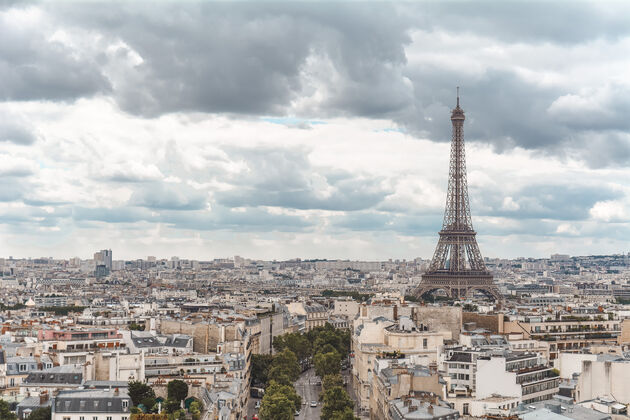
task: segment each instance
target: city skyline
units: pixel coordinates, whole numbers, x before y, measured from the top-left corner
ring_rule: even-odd
[[[188,3],[175,7],[165,3],[148,10],[140,5],[116,3],[105,11],[95,4],[1,3],[0,9],[0,53],[0,145],[0,256],[89,258],[95,250],[112,248],[116,259],[134,259],[151,255],[197,259],[236,255],[258,259],[314,258],[372,260],[430,258],[442,220],[447,186],[450,131],[449,117],[458,84],[467,118],[465,129],[471,208],[480,247],[487,258],[541,257],[556,253],[578,255],[627,253],[630,228],[630,126],[625,116],[629,109],[630,24],[628,6],[616,3],[520,4],[520,13],[493,3],[353,4],[330,5]],[[526,18],[539,18],[537,31],[530,31]]]

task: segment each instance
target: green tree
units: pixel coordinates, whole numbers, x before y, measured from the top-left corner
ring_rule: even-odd
[[[278,383],[272,380],[269,385],[265,390],[265,396],[270,395],[278,394],[282,394],[286,396],[293,403],[294,411],[298,409],[301,405],[302,400],[300,395],[298,395],[295,389],[292,385],[287,385]]]
[[[345,390],[338,386],[327,389],[324,393],[323,404],[321,416],[321,420],[332,420],[334,415],[338,412],[343,413],[348,408],[353,409],[353,402]]]
[[[342,411],[335,411],[332,415],[331,420],[358,420],[358,419],[354,414],[353,409],[348,407],[344,407],[346,408]]]
[[[180,410],[181,405],[181,401],[169,398],[162,404],[162,407],[167,413],[172,414]]]
[[[17,420],[17,416],[10,411],[10,409],[9,404],[5,401],[1,399],[0,400],[0,419],[7,420]]]
[[[145,325],[141,325],[134,322],[134,323],[129,324],[128,329],[132,331],[144,331],[145,329]]]
[[[143,399],[148,398],[155,398],[155,393],[151,387],[144,383],[139,381],[128,381],[128,392],[131,399],[134,405],[140,404]]]
[[[339,374],[328,374],[330,375],[325,375],[322,380],[322,386],[324,391],[333,387],[342,387],[343,385],[343,379],[341,375]]]
[[[141,400],[140,404],[144,405],[145,409],[146,407],[147,412],[149,412],[153,411],[154,407],[156,404],[157,403],[155,398],[151,397],[146,397]]]
[[[188,385],[184,381],[180,380],[173,380],[168,383],[167,388],[167,392],[168,398],[178,401],[184,400],[188,394]]]
[[[289,333],[275,337],[273,343],[274,349],[278,352],[288,349],[292,351],[296,356],[298,360],[306,360],[311,354],[311,344],[305,336],[299,333]]]
[[[343,346],[340,335],[336,330],[332,329],[325,329],[316,336],[313,346],[316,352],[320,351],[317,349],[322,349],[328,344],[330,345],[340,353],[343,353]]]
[[[297,360],[296,356],[293,352],[286,348],[281,352],[276,355],[273,360],[271,369],[281,367],[289,378],[292,383],[297,380],[301,372],[301,368]]]
[[[260,420],[292,420],[294,417],[294,410],[295,412],[294,403],[287,396],[282,393],[277,393],[273,394],[265,394],[261,402],[260,415]]]
[[[190,404],[189,408],[189,412],[191,413],[193,420],[199,420],[201,417],[201,412],[202,408],[200,403],[198,401],[194,401]]]
[[[285,367],[279,366],[275,366],[270,369],[269,374],[269,382],[273,381],[285,385],[292,385],[293,382],[286,371]]]
[[[274,358],[272,355],[256,354],[252,355],[251,372],[252,383],[257,385],[259,384],[266,385],[269,380],[269,371]]]
[[[42,407],[38,408],[31,413],[27,418],[27,420],[51,420],[51,408],[50,406],[48,407]]]
[[[316,353],[321,353],[338,352],[336,348],[332,345],[328,343],[325,344],[325,345],[317,350]]]
[[[314,365],[316,374],[321,378],[327,375],[334,374],[339,374],[341,367],[341,358],[338,352],[334,351],[335,352],[323,353],[317,353],[314,358]]]

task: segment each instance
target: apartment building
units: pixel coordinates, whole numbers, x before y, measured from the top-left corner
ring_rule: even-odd
[[[476,397],[481,399],[495,395],[514,397],[518,397],[520,402],[527,403],[546,400],[559,392],[560,378],[546,362],[542,357],[534,353],[508,353],[503,355],[481,357],[477,359],[476,390]]]
[[[396,399],[411,395],[430,394],[434,398],[444,398],[444,386],[435,364],[429,367],[416,364],[413,357],[402,359],[377,358],[374,362],[374,371],[372,389],[372,396],[370,400],[370,420],[383,420],[389,416],[390,402]]]
[[[352,338],[352,348],[354,356],[352,360],[352,384],[359,401],[359,405],[362,411],[367,412],[369,408],[373,379],[373,363],[377,358],[390,355],[395,357],[416,356],[418,363],[427,366],[431,363],[437,363],[439,349],[443,346],[445,336],[450,337],[450,332],[427,331],[421,326],[417,327],[408,317],[402,317],[396,322],[379,317],[373,320],[355,320],[360,324],[355,324],[355,332]]]
[[[616,344],[621,331],[621,323],[619,319],[615,319],[615,315],[611,313],[602,313],[575,315],[567,313],[555,316],[528,316],[520,320],[514,320],[504,323],[504,329],[506,333],[523,333],[525,339],[532,339],[549,342],[549,360],[555,360],[561,352],[579,352],[592,345],[605,345]]]
[[[131,400],[126,390],[117,388],[113,390],[85,390],[61,391],[52,400],[51,420],[129,420],[130,416],[130,408],[132,404]]]

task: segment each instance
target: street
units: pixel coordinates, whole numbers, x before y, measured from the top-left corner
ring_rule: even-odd
[[[259,411],[259,409],[256,409],[255,406],[256,402],[260,402],[263,401],[259,398],[250,397],[248,400],[247,408],[246,412],[247,416],[246,418],[247,420],[251,420],[253,416],[253,414],[257,414]]]
[[[316,420],[320,419],[321,413],[321,404],[319,400],[319,394],[321,391],[321,386],[316,384],[319,382],[319,378],[315,374],[313,369],[309,369],[302,374],[294,384],[296,391],[302,398],[302,406],[300,415],[295,417],[296,419],[305,420]],[[317,401],[317,407],[310,407],[311,401]]]

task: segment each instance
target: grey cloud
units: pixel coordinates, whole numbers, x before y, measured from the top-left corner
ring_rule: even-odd
[[[174,228],[199,231],[204,230],[260,231],[301,231],[314,225],[313,221],[308,221],[302,217],[270,213],[264,209],[256,208],[248,208],[237,211],[216,205],[212,210],[192,210],[183,212],[178,210],[161,209],[156,211],[151,211],[141,207],[90,208],[75,206],[72,211],[72,217],[77,223],[94,222],[102,222],[116,224],[131,224],[140,222],[157,223],[164,223]]]
[[[507,194],[494,191],[475,191],[471,193],[471,205],[474,209],[478,209],[478,215],[483,216],[504,217],[521,220],[528,219],[549,219],[565,221],[585,220],[589,218],[589,211],[596,202],[621,198],[624,194],[603,186],[544,184],[526,186],[514,192],[509,195],[518,208],[508,209],[503,208],[503,201]]]
[[[439,1],[425,2],[419,7],[406,7],[407,12],[413,15],[424,28],[440,28],[459,33],[476,33],[493,38],[497,37],[510,42],[547,42],[567,44],[574,44],[602,38],[617,38],[628,34],[630,30],[628,26],[629,6],[621,2],[574,2],[569,4],[561,0],[540,2],[522,1],[505,2],[496,0],[482,2],[470,1],[447,2]]]
[[[623,138],[630,129],[626,116],[630,106],[622,89],[614,85],[595,113],[559,105],[558,101],[576,93],[554,85],[538,86],[521,78],[514,70],[497,70],[490,65],[484,74],[472,76],[466,70],[425,63],[409,67],[405,50],[410,43],[411,30],[444,31],[453,36],[479,35],[509,43],[572,45],[598,39],[613,39],[630,34],[628,6],[619,4],[572,3],[432,2],[413,4],[300,3],[211,3],[161,4],[151,8],[133,3],[98,4],[44,3],[41,7],[52,16],[50,25],[83,29],[102,35],[101,47],[117,45],[117,53],[108,55],[89,51],[78,54],[66,45],[47,39],[42,34],[5,28],[0,29],[0,38],[10,40],[0,45],[0,77],[6,81],[0,88],[0,96],[17,100],[38,99],[66,100],[102,93],[111,95],[126,112],[154,117],[163,113],[196,111],[235,114],[283,115],[293,110],[294,100],[315,95],[319,83],[325,85],[323,102],[300,111],[307,117],[357,116],[392,119],[411,134],[437,141],[450,140],[449,110],[454,104],[454,85],[463,85],[463,105],[467,113],[466,140],[490,143],[499,151],[520,147],[556,155],[577,157],[595,167],[628,163],[629,146]],[[597,146],[579,139],[592,133],[602,140]],[[137,52],[142,62],[130,63],[127,59]],[[27,144],[33,138],[16,136]]]
[[[99,69],[98,65],[94,60],[59,42],[50,39],[51,33],[46,33],[46,28],[42,27],[33,30],[16,25],[11,22],[6,22],[0,26],[0,81],[0,99],[19,101],[44,99],[45,100],[64,101],[108,91],[110,87],[108,82]]]
[[[369,211],[352,212],[341,216],[335,216],[331,218],[331,223],[334,228],[338,228],[355,231],[390,231],[399,233],[405,235],[415,235],[419,236],[436,235],[440,229],[442,220],[440,215],[410,215],[399,213],[392,213]]]
[[[143,115],[158,115],[166,112],[197,111],[248,114],[283,114],[295,97],[312,93],[302,73],[308,58],[314,56],[329,60],[342,80],[331,88],[330,105],[345,112],[376,115],[396,109],[409,100],[409,95],[400,76],[400,65],[405,63],[404,45],[410,42],[407,32],[408,21],[392,6],[370,4],[357,7],[350,4],[279,3],[190,3],[173,5],[165,4],[152,8],[129,3],[117,3],[115,7],[83,6],[59,4],[49,11],[68,24],[98,30],[113,41],[120,39],[142,58],[142,63],[126,68],[124,77],[111,82],[116,87],[113,93],[122,107],[130,112]]]
[[[164,183],[153,183],[136,190],[131,197],[129,201],[129,205],[161,210],[197,210],[205,208],[207,204],[207,200],[206,195],[202,191],[196,190],[186,184]]]
[[[217,202],[228,207],[270,206],[298,209],[316,209],[353,211],[373,207],[382,201],[390,192],[381,187],[378,179],[363,178],[347,174],[341,175],[339,170],[333,170],[329,177],[326,168],[314,168],[308,160],[308,152],[302,148],[282,149],[266,149],[260,148],[255,150],[230,148],[230,155],[236,160],[242,159],[246,163],[248,170],[227,180],[234,185],[233,189],[216,193]]]
[[[34,130],[30,123],[20,116],[5,111],[0,113],[0,142],[8,142],[20,145],[31,145],[37,140],[37,136],[35,135]]]
[[[189,212],[185,214],[170,212],[163,213],[160,217],[160,221],[171,225],[179,229],[249,231],[261,231],[265,232],[278,231],[292,232],[297,231],[303,231],[313,226],[315,222],[309,221],[302,217],[282,214],[273,214],[263,209],[257,208],[247,208],[242,211],[235,211],[225,207],[217,206],[210,211],[202,212]]]
[[[78,221],[98,221],[110,223],[130,223],[142,221],[153,221],[155,218],[148,209],[133,207],[99,208],[90,208],[79,206],[75,206],[72,210],[72,217]]]

